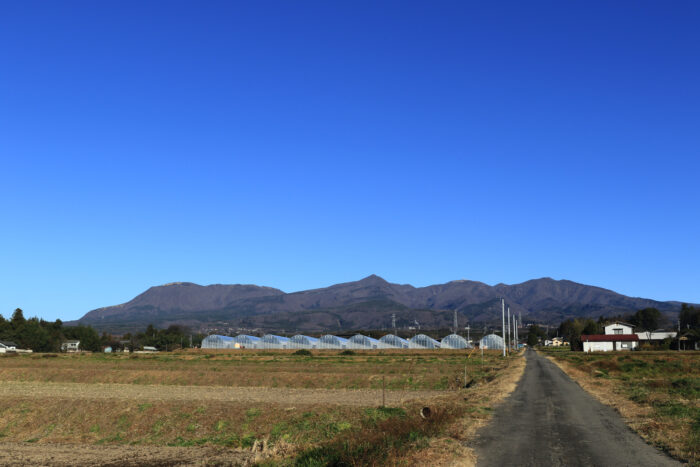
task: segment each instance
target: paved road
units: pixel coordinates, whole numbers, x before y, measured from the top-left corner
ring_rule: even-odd
[[[515,391],[495,412],[492,421],[479,432],[475,443],[478,467],[515,465],[524,466],[676,466],[680,464],[647,444],[626,426],[619,415],[612,409],[600,403],[582,389],[550,361],[529,349],[526,353],[527,362],[525,372]]]

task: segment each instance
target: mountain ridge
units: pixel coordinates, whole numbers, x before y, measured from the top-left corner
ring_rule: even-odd
[[[555,324],[567,318],[626,315],[644,307],[657,307],[669,321],[681,303],[626,296],[609,289],[546,277],[509,285],[501,283],[492,286],[481,282],[462,279],[423,287],[389,282],[373,274],[362,279],[319,288],[287,293],[275,288],[250,284],[219,284],[201,285],[190,282],[175,282],[151,287],[128,302],[91,310],[78,320],[66,324],[87,324],[103,330],[139,329],[147,324],[162,326],[181,323],[197,329],[223,327],[254,328],[272,331],[309,331],[366,329],[391,326],[391,314],[395,314],[401,326],[417,321],[427,328],[451,327],[454,311],[471,323],[489,323],[500,321],[500,297],[504,298],[512,312],[524,316],[526,321]]]

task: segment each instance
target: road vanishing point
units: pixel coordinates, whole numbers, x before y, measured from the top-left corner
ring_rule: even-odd
[[[681,464],[645,442],[625,424],[618,413],[611,408],[600,403],[573,381],[553,363],[532,350],[526,350],[526,369],[515,390],[506,401],[495,410],[493,419],[480,431],[474,443],[477,457],[477,467],[526,466],[677,466]]]

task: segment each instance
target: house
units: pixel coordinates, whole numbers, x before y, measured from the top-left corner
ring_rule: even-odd
[[[605,335],[629,335],[633,334],[634,326],[630,324],[621,322],[615,322],[605,326]]]
[[[12,352],[16,352],[17,350],[17,344],[11,341],[0,341],[0,353]]]
[[[635,334],[631,333],[627,334],[619,333],[621,334],[589,335],[581,335],[581,340],[584,352],[590,352],[626,350],[632,350],[638,348],[639,344],[639,337]]]
[[[158,352],[158,351],[155,347],[151,346],[144,346],[143,348],[143,352],[147,352],[152,353]]]
[[[559,347],[567,344],[562,337],[555,337],[550,340],[549,339],[544,341],[544,345],[547,346]]]
[[[80,341],[78,340],[67,340],[61,344],[61,351],[64,352],[78,352],[79,350]]]

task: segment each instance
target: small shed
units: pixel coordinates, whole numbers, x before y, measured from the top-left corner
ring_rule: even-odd
[[[11,341],[0,341],[0,353],[12,352],[16,352],[17,350],[17,344]]]
[[[68,341],[64,341],[61,345],[61,351],[64,352],[77,352],[79,351],[80,341],[78,340],[66,340]]]

